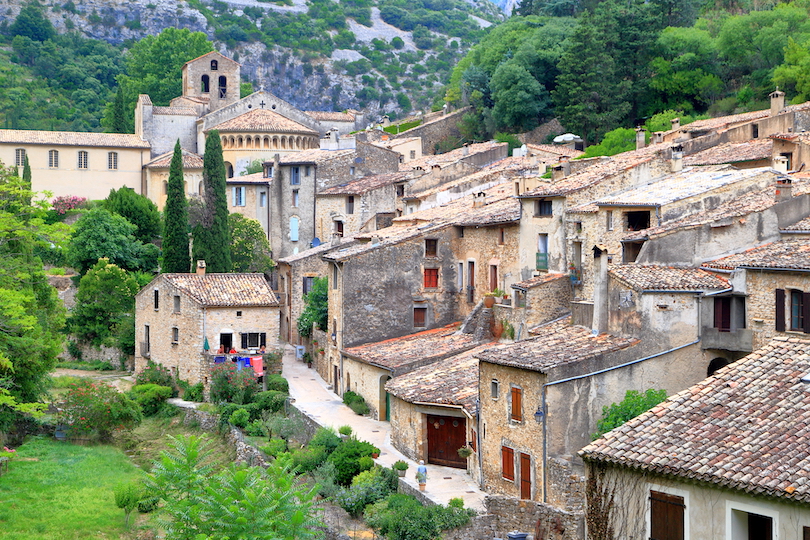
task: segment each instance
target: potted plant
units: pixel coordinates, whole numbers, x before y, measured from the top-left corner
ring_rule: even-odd
[[[379,457],[380,450],[378,448],[374,447],[372,450],[371,458],[376,459]]]
[[[420,491],[425,491],[427,474],[424,472],[417,472],[416,475],[417,483],[418,481]]]
[[[473,451],[472,450],[469,446],[465,445],[465,446],[460,447],[457,451],[460,457],[464,458],[465,459],[472,455]]]
[[[494,293],[490,292],[485,294],[483,299],[484,307],[487,308],[492,308],[495,304],[495,298]]]
[[[404,477],[409,466],[408,463],[402,460],[398,460],[393,464],[392,468],[397,471],[398,477]]]
[[[312,368],[312,357],[310,353],[306,351],[303,355],[303,361],[307,364],[308,368]]]
[[[342,439],[346,439],[350,437],[353,431],[350,425],[343,425],[338,428],[338,432],[340,436]]]

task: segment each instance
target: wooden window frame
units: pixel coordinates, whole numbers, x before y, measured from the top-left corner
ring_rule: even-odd
[[[425,257],[437,257],[438,251],[438,239],[425,239]]]
[[[683,540],[685,536],[685,528],[686,509],[684,497],[658,491],[651,489],[649,493],[650,507],[650,538],[658,540]]]
[[[439,284],[439,268],[424,268],[423,279],[424,288],[428,288],[433,289],[438,288]]]
[[[423,307],[413,307],[413,320],[414,328],[427,328],[427,308]]]
[[[522,400],[522,388],[515,386],[511,386],[510,393],[510,421],[515,422],[522,422],[523,418],[522,411],[523,407]]]

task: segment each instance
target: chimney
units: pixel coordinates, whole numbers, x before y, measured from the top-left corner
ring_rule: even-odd
[[[473,208],[480,208],[486,205],[486,195],[483,191],[478,193],[474,194]]]
[[[651,144],[658,144],[663,142],[664,140],[664,133],[659,131],[659,132],[654,132],[651,138]]]
[[[784,156],[780,155],[773,158],[773,168],[777,170],[778,172],[783,173],[787,173],[788,169],[788,158]]]
[[[469,147],[466,145],[465,144],[462,148],[462,155],[465,156],[469,155]]]
[[[593,246],[595,274],[593,315],[592,326],[592,330],[595,336],[607,331],[608,317],[608,256],[607,247],[603,245],[597,245]]]
[[[341,242],[342,235],[338,232],[334,232],[333,234],[332,232],[331,242],[331,246],[336,246],[340,244]]]
[[[776,178],[775,191],[775,202],[781,202],[790,199],[792,196],[792,178],[785,176],[780,176]]]
[[[682,171],[683,167],[683,147],[680,145],[676,145],[671,148],[671,172],[675,173]]]
[[[671,120],[671,128],[672,130],[676,130],[680,128],[680,118],[675,118]]]
[[[770,116],[774,116],[778,115],[780,111],[784,108],[785,97],[785,93],[781,91],[777,87],[775,91],[770,94],[769,95],[771,101],[770,112]]]
[[[645,129],[641,126],[637,126],[635,132],[636,130],[636,149],[639,150],[645,148],[646,144],[645,135]]]
[[[203,260],[198,260],[196,264],[196,274],[202,276],[206,275],[206,262]]]
[[[339,138],[338,130],[334,129],[329,132],[331,142],[334,143],[338,143],[338,136]]]

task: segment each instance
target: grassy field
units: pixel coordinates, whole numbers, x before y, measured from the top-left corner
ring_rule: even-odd
[[[17,449],[17,456],[11,464],[8,473],[0,477],[0,534],[4,540],[26,540],[31,539],[48,540],[128,538],[130,533],[124,528],[124,513],[114,505],[113,490],[118,483],[136,478],[140,472],[118,448],[107,446],[79,446],[43,438],[33,438]]]

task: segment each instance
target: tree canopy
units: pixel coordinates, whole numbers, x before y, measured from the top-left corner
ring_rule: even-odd
[[[237,213],[231,213],[229,217],[229,223],[231,238],[232,272],[260,272],[269,273],[276,266],[270,255],[270,246],[265,232],[259,222]]]
[[[101,205],[109,211],[125,218],[132,224],[136,226],[134,233],[135,238],[144,243],[149,243],[160,236],[161,230],[160,214],[156,206],[149,198],[136,193],[132,188],[122,187],[117,190],[113,189]]]
[[[189,237],[188,205],[185,194],[182,151],[178,140],[175,146],[169,173],[166,204],[164,208],[164,229],[162,249],[163,248],[161,268],[163,272],[176,273],[190,272]]]
[[[203,168],[203,182],[204,188],[202,221],[193,227],[193,260],[205,260],[209,272],[230,272],[232,267],[231,250],[231,243],[228,214],[226,175],[219,132],[214,129],[207,134]]]
[[[305,306],[297,321],[297,329],[300,336],[307,337],[311,335],[313,324],[317,324],[318,328],[322,330],[326,330],[328,326],[328,277],[315,277],[311,290],[304,296]]]

